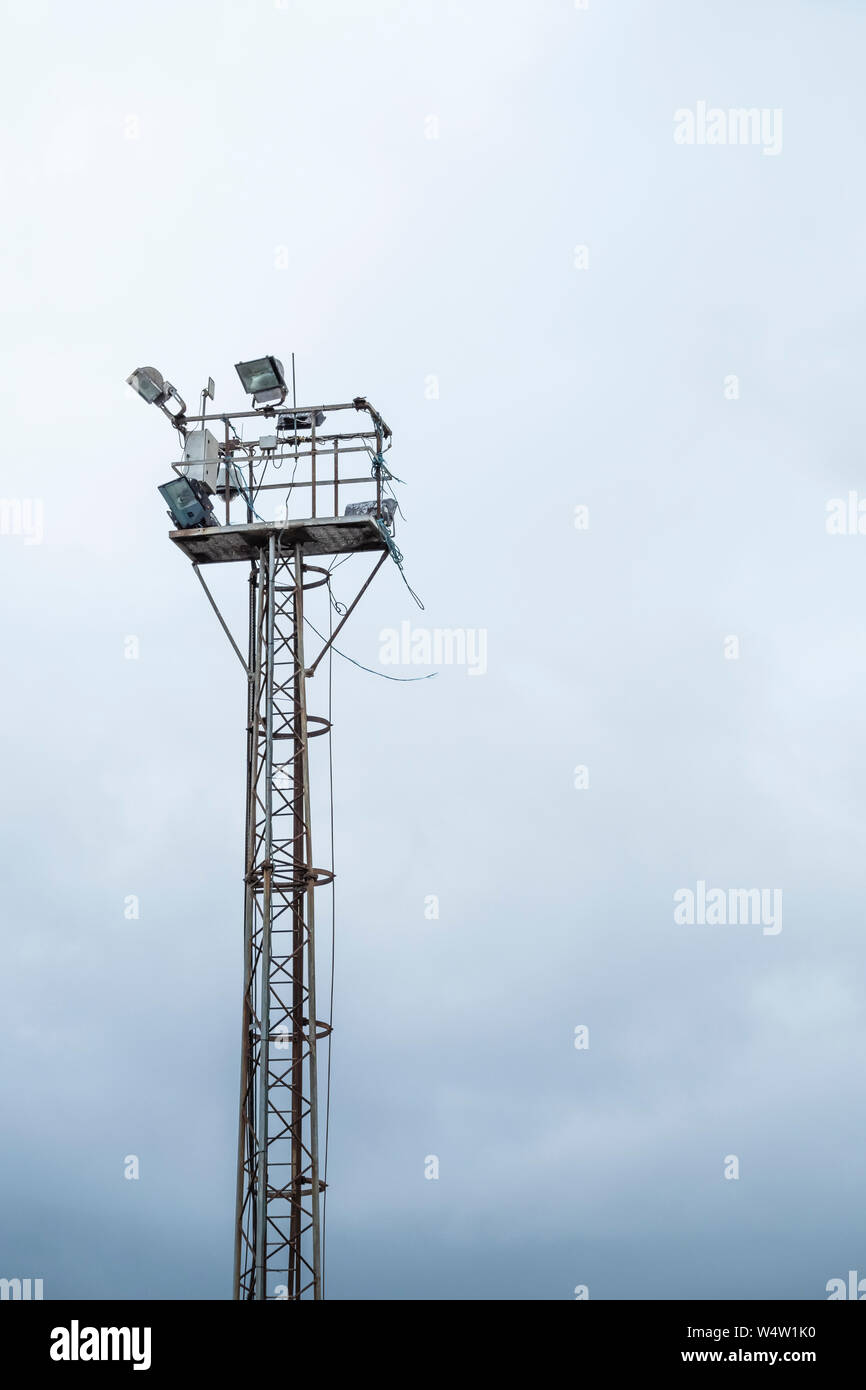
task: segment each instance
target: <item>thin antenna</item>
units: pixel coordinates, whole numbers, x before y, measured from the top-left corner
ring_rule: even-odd
[[[295,374],[295,355],[292,351],[292,380],[293,402],[293,408],[296,408],[296,397]]]

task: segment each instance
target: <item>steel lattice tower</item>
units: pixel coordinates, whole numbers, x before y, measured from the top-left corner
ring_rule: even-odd
[[[307,684],[389,553],[401,560],[391,537],[394,510],[382,491],[392,479],[382,455],[390,447],[391,430],[363,396],[346,403],[281,412],[278,407],[226,414],[204,414],[213,383],[202,394],[202,415],[188,418],[179,394],[152,367],[135,372],[129,383],[166,412],[184,440],[184,459],[171,466],[181,479],[200,479],[216,500],[224,499],[225,525],[210,511],[206,525],[188,524],[169,535],[188,558],[245,672],[247,683],[247,754],[244,877],[244,961],[233,1296],[242,1300],[322,1298],[322,1249],[317,1046],[332,1030],[317,1014],[315,966],[315,890],[334,881],[333,869],[317,867],[313,852],[309,738],[330,732],[329,718],[307,712]],[[378,552],[376,563],[327,638],[320,637],[314,657],[305,652],[305,595],[324,585],[330,601],[330,571],[309,561],[311,556],[344,556]],[[202,566],[240,561],[249,563],[248,641],[245,659],[200,571]],[[348,409],[367,413],[371,428],[324,434],[318,431],[326,416]],[[286,493],[286,516],[263,522],[254,509],[262,491]],[[244,442],[233,422],[276,418],[276,434]],[[340,488],[364,484],[376,498],[340,516]],[[362,476],[341,476],[340,463],[346,454],[363,454],[373,466]],[[304,516],[288,518],[289,499],[309,496]],[[232,524],[231,499],[245,503],[245,522]],[[273,472],[286,462],[292,463],[291,481],[273,480]],[[322,515],[316,499],[323,488],[334,513]],[[205,425],[223,425],[220,442]]]

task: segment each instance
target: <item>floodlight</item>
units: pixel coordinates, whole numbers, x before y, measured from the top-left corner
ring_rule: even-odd
[[[368,516],[375,517],[377,513],[377,501],[356,502],[348,504],[345,509],[344,515],[348,517]],[[397,504],[396,498],[383,498],[381,508],[386,524],[392,527]]]
[[[157,405],[172,421],[181,421],[186,411],[186,405],[174,386],[164,378],[158,370],[152,367],[143,367],[134,370],[127,379],[127,383],[147,402]],[[170,400],[176,403],[176,410],[169,409],[168,403]]]
[[[271,355],[262,358],[236,364],[236,370],[246,393],[253,397],[254,405],[265,404],[272,401],[283,402],[287,391],[281,362]]]
[[[133,371],[127,379],[127,383],[146,401],[153,404],[162,404],[166,397],[164,377],[157,369],[150,367],[143,367]]]
[[[176,523],[179,529],[218,526],[219,522],[212,509],[207,491],[204,484],[194,478],[178,477],[159,487],[158,490],[169,507],[169,514]]]
[[[314,422],[317,429],[324,423],[325,415],[320,409],[312,412],[294,412],[278,415],[277,430],[295,432],[309,430]]]

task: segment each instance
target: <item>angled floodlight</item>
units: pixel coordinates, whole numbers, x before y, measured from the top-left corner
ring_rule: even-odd
[[[146,402],[159,405],[163,403],[166,398],[165,383],[163,376],[157,369],[150,367],[143,367],[134,370],[127,379],[127,382]]]
[[[168,506],[170,515],[179,529],[219,526],[219,522],[214,513],[209,498],[208,491],[203,483],[193,478],[179,477],[172,480],[158,488]]]
[[[277,430],[296,432],[310,430],[314,423],[317,429],[325,422],[325,414],[320,409],[312,412],[292,412],[278,415]]]
[[[174,386],[164,378],[158,370],[152,367],[143,367],[134,370],[127,379],[127,383],[147,402],[158,406],[174,422],[182,419],[185,414],[186,405]],[[175,409],[169,408],[169,400],[175,403]]]
[[[266,404],[275,401],[282,403],[287,393],[287,389],[281,362],[272,355],[262,358],[236,364],[236,370],[246,393],[252,396],[255,405]]]
[[[351,503],[346,506],[344,514],[347,517],[376,517],[378,510],[377,500],[368,501]],[[385,521],[390,528],[394,523],[394,517],[398,501],[394,498],[382,498],[381,510]]]

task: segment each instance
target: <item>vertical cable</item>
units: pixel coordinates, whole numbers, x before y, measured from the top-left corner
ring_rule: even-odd
[[[327,1179],[328,1167],[331,1067],[335,967],[335,894],[334,797],[332,723],[332,651],[329,647],[328,660],[328,744],[329,782],[330,858],[332,908],[331,913],[331,945],[329,1011],[328,1020],[329,1024],[326,1077],[326,1112],[323,1177],[325,1186],[323,1197],[322,1220],[322,1296],[325,1297],[326,1243],[326,1223],[328,1188]],[[328,583],[329,603],[329,634],[333,635],[333,607],[330,601],[330,583]]]

